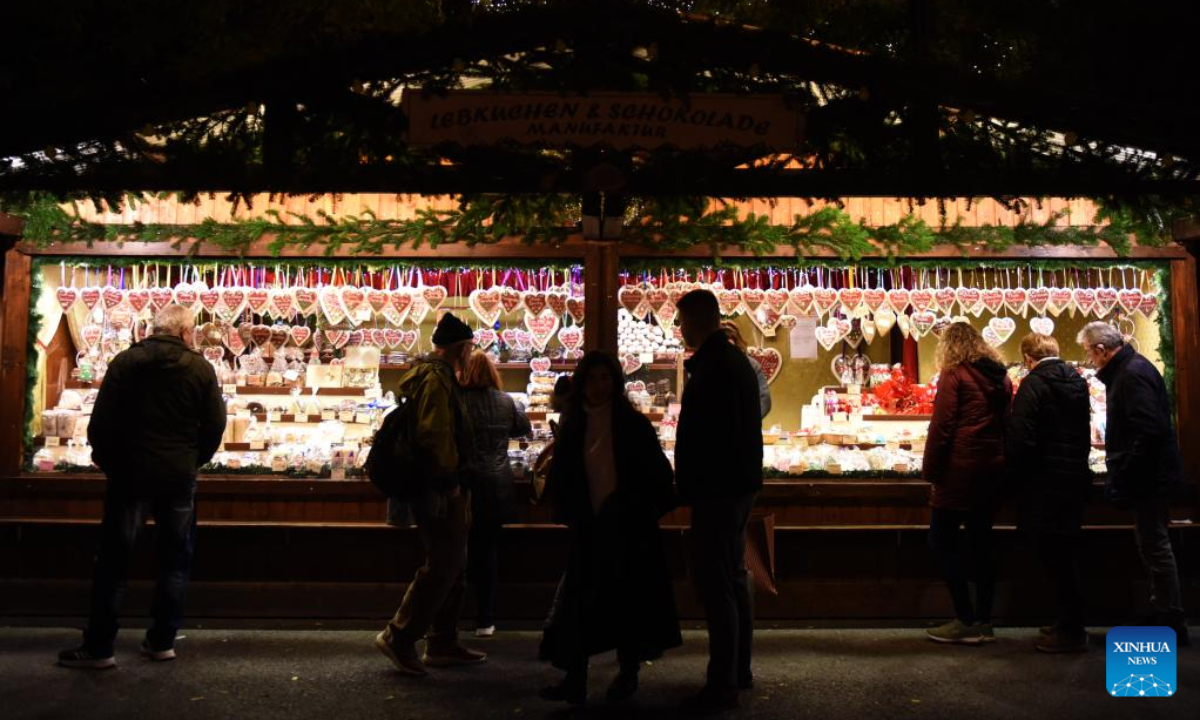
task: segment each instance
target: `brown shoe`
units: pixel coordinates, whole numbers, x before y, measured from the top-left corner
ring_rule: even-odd
[[[1053,654],[1086,652],[1088,648],[1088,636],[1086,632],[1078,633],[1067,633],[1060,630],[1056,630],[1050,634],[1041,636],[1034,647],[1040,652]]]
[[[412,643],[401,643],[395,644],[385,639],[385,633],[381,631],[375,638],[374,643],[377,649],[389,659],[400,673],[411,676],[422,677],[428,674],[425,666],[420,660]]]
[[[487,657],[487,653],[471,650],[457,643],[444,647],[433,648],[428,646],[422,659],[425,665],[433,667],[447,667],[479,664],[485,661]]]

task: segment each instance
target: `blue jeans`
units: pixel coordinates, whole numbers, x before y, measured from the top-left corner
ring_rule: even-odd
[[[196,523],[194,482],[180,488],[148,495],[136,493],[110,480],[107,489],[98,551],[95,558],[88,627],[84,634],[84,646],[95,655],[111,656],[119,627],[118,616],[137,535],[148,513],[154,517],[157,573],[158,577],[153,606],[153,623],[146,637],[155,650],[170,648],[182,623],[184,603],[195,542]]]

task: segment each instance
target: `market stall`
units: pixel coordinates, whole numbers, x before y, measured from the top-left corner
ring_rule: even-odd
[[[727,253],[718,264],[704,246],[681,252],[570,237],[558,244],[530,246],[513,239],[486,246],[424,248],[373,259],[313,256],[297,248],[271,254],[265,240],[244,256],[201,245],[182,258],[165,243],[17,246],[6,259],[3,393],[25,412],[3,419],[0,515],[7,529],[67,527],[99,518],[104,480],[91,466],[85,440],[89,406],[111,355],[146,332],[153,310],[171,301],[191,305],[199,314],[198,350],[217,368],[231,421],[222,448],[200,479],[201,522],[226,554],[248,546],[276,556],[303,533],[315,560],[311,564],[269,563],[239,578],[260,585],[294,582],[353,584],[395,582],[400,576],[340,561],[383,538],[384,501],[359,472],[374,428],[390,407],[389,391],[427,341],[438,310],[453,310],[476,328],[476,344],[497,360],[506,389],[527,402],[535,431],[513,443],[510,456],[521,482],[546,441],[546,392],[587,348],[616,350],[627,370],[631,399],[651,418],[669,455],[683,372],[674,302],[690,288],[711,288],[770,380],[773,409],[764,421],[766,487],[759,502],[776,529],[773,545],[780,595],[766,600],[765,614],[919,615],[927,613],[921,552],[927,487],[918,477],[925,429],[935,391],[934,346],[943,326],[959,318],[975,324],[1011,364],[1021,336],[1030,330],[1056,334],[1069,361],[1083,360],[1073,336],[1089,320],[1113,321],[1167,376],[1177,396],[1180,428],[1190,427],[1200,384],[1194,322],[1197,300],[1195,262],[1182,248],[1136,248],[1125,258],[1100,249],[1013,249],[965,257],[953,247],[896,259]],[[537,616],[560,548],[544,507],[525,505],[509,530],[507,572],[518,591],[513,614]],[[813,547],[822,547],[827,582],[846,597],[835,607],[823,605],[803,581],[814,568]],[[1100,477],[1088,521],[1105,547],[1126,520],[1099,501]],[[1093,469],[1103,469],[1103,390],[1093,383]],[[899,583],[902,591],[890,610],[877,600],[878,583]],[[674,544],[688,517],[683,509],[663,520]],[[43,578],[26,538],[21,572]],[[1190,519],[1196,501],[1191,484],[1175,512]],[[1196,448],[1184,442],[1185,464],[1194,471],[1200,461]],[[213,583],[229,578],[229,569],[212,559]],[[326,599],[331,615],[360,612]],[[392,533],[383,544],[396,550],[402,538]]]

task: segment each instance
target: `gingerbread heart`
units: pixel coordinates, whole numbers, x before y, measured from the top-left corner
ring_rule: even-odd
[[[468,297],[468,303],[475,315],[487,326],[492,326],[497,322],[502,312],[502,307],[500,301],[500,292],[495,289],[477,289],[472,291]]]
[[[495,344],[498,336],[494,329],[487,327],[476,329],[474,335],[474,344],[483,351]]]
[[[1056,317],[1071,306],[1073,299],[1072,291],[1068,288],[1060,288],[1054,287],[1049,289],[1049,295],[1046,310]]]
[[[821,346],[826,350],[830,350],[841,338],[841,337],[836,329],[828,326],[818,326],[814,331],[816,339]]]
[[[359,346],[363,345],[367,338],[366,332],[361,329],[356,329],[348,333],[347,342],[346,341],[347,346]]]
[[[917,312],[923,312],[931,309],[934,305],[934,296],[933,291],[925,288],[910,290],[910,304]]]
[[[1137,311],[1141,303],[1143,296],[1141,289],[1131,288],[1133,289],[1125,289],[1119,292],[1118,297],[1118,301],[1120,305],[1126,312],[1131,314]]]
[[[516,335],[516,346],[518,350],[527,351],[532,348],[532,335],[526,330],[522,330],[518,329]]]
[[[768,289],[765,294],[765,303],[779,314],[783,314],[789,301],[789,294],[787,290],[781,289]]]
[[[408,317],[409,321],[418,326],[423,322],[431,310],[431,306],[422,292],[412,291],[410,296],[412,301],[409,308]]]
[[[342,323],[346,318],[346,313],[342,301],[340,288],[333,286],[324,286],[318,292],[318,299],[321,310],[329,324],[334,325]]]
[[[1014,314],[1019,315],[1023,313],[1028,299],[1028,291],[1023,288],[1009,288],[1004,290],[1004,305]]]
[[[150,294],[148,289],[133,289],[126,292],[126,299],[130,307],[136,314],[140,314],[150,303]]]
[[[638,371],[642,366],[640,355],[629,353],[621,357],[622,368],[626,376],[628,376]]]
[[[934,290],[934,305],[943,312],[948,313],[952,312],[953,307],[957,300],[956,289],[949,287],[941,287]]]
[[[585,299],[581,297],[569,297],[566,302],[566,306],[567,312],[576,324],[583,324],[585,320]]]
[[[387,291],[373,288],[366,289],[366,300],[369,307],[376,313],[382,313],[383,309],[387,306],[390,300],[390,295]]]
[[[292,325],[288,332],[291,341],[298,347],[305,345],[311,337],[312,331],[308,326],[302,325]]]
[[[829,312],[838,302],[838,296],[836,290],[829,288],[819,288],[814,291],[814,306],[818,313],[823,315]]]
[[[404,338],[404,332],[395,328],[387,328],[383,329],[386,346],[392,349],[400,347]]]
[[[877,332],[877,327],[871,318],[864,318],[860,323],[860,330],[862,338],[868,345],[875,339]]]
[[[996,331],[991,326],[985,326],[980,334],[988,344],[993,347],[997,347],[1003,343]]]
[[[566,314],[567,294],[562,292],[547,292],[546,297],[547,305],[560,317]]]
[[[402,336],[403,334],[401,345],[404,351],[408,352],[412,350],[415,345],[419,342],[420,336],[420,331],[413,329],[402,331]]]
[[[641,380],[628,382],[625,385],[625,390],[627,394],[632,393],[644,393],[646,390],[646,383]]]
[[[765,294],[763,290],[750,288],[745,288],[741,290],[741,296],[743,304],[748,312],[752,313],[760,307],[765,300]]]
[[[785,314],[780,317],[779,326],[785,330],[790,330],[796,326],[799,320],[794,316],[789,314]]]
[[[917,339],[929,333],[938,319],[936,314],[930,310],[922,310],[913,313],[910,318],[911,330],[913,336]]]
[[[514,288],[504,287],[499,290],[500,296],[500,302],[505,314],[511,313],[522,304],[522,294]]]
[[[101,297],[104,309],[111,309],[117,307],[124,299],[124,293],[119,289],[111,285],[103,287],[101,293]]]
[[[89,311],[95,307],[101,298],[101,292],[100,288],[94,287],[86,287],[81,289],[79,294],[80,300]]]
[[[542,356],[530,359],[530,367],[532,371],[541,373],[548,372],[552,366],[552,362],[550,358]]]
[[[350,333],[344,329],[326,328],[324,334],[326,341],[336,349],[339,349],[345,346],[349,340]]]
[[[1144,316],[1149,318],[1158,310],[1159,304],[1159,299],[1156,294],[1148,293],[1143,293],[1143,297],[1139,303],[1138,311]]]
[[[1117,305],[1119,301],[1119,293],[1113,288],[1104,287],[1096,289],[1095,295],[1096,299],[1094,310],[1097,317],[1103,317],[1109,314]]]
[[[221,300],[220,292],[215,289],[201,289],[198,294],[198,299],[201,307],[205,310],[211,313],[215,312]]]
[[[431,311],[437,311],[443,304],[447,296],[447,291],[445,287],[441,286],[429,286],[422,289],[421,293]]]
[[[989,311],[993,313],[997,312],[1004,304],[1004,295],[1002,290],[998,288],[990,288],[982,291],[980,295],[980,299],[984,307]]]
[[[668,301],[661,306],[654,314],[659,326],[665,329],[671,327],[678,315],[678,309],[674,304]]]
[[[1053,320],[1047,317],[1040,316],[1031,319],[1029,323],[1031,331],[1042,335],[1051,336],[1053,335],[1055,324]]]
[[[204,347],[202,353],[206,360],[212,363],[220,362],[224,357],[224,348],[219,346]]]
[[[120,328],[127,328],[132,326],[134,319],[132,311],[128,306],[123,305],[114,308],[108,311],[107,316],[108,322],[115,327]]]
[[[547,301],[545,293],[539,292],[531,291],[524,294],[523,300],[527,313],[535,316],[540,315],[547,306]]]
[[[806,285],[801,287],[797,287],[791,290],[789,294],[789,299],[794,311],[798,315],[806,315],[810,313],[813,307],[815,300],[815,290],[812,286]],[[720,295],[718,299],[720,302]]]
[[[87,348],[92,348],[97,346],[103,336],[103,330],[101,326],[93,324],[84,325],[80,330],[80,334],[81,340]]]
[[[953,320],[948,316],[942,316],[937,319],[931,329],[932,334],[937,338],[941,338],[945,331],[953,324]]]
[[[398,288],[388,293],[388,305],[392,310],[391,314],[385,311],[385,316],[394,324],[399,325],[409,313],[413,303],[414,298],[412,292],[407,288]]]
[[[269,293],[270,298],[268,308],[271,315],[277,319],[289,319],[295,314],[296,302],[294,291],[289,288],[274,288]]]
[[[558,338],[561,345],[569,350],[574,350],[579,348],[583,345],[584,337],[582,330],[577,326],[571,326],[560,329],[558,333]]]
[[[982,307],[981,297],[982,293],[979,289],[970,287],[959,287],[955,289],[955,295],[961,312],[966,313],[974,313],[977,317],[980,311],[976,312],[975,308]]]
[[[69,312],[74,304],[76,303],[79,297],[79,293],[74,287],[59,287],[56,291],[56,298],[64,312]]]
[[[889,305],[898,316],[903,315],[910,304],[910,294],[908,290],[903,288],[894,288],[887,291],[887,300]]]
[[[896,326],[901,332],[902,336],[906,339],[910,338],[912,331],[910,316],[906,314],[897,314]]]
[[[252,342],[257,346],[262,347],[271,341],[272,337],[272,331],[271,327],[264,325],[256,325],[251,327],[250,334]]]
[[[313,315],[317,312],[319,303],[319,297],[317,291],[306,287],[296,287],[293,292],[296,310],[301,314],[307,316]]]
[[[506,328],[501,334],[501,338],[506,346],[510,348],[517,348],[517,330],[513,328]]]
[[[381,350],[388,348],[388,338],[385,329],[379,328],[373,328],[369,332],[371,344]]]
[[[782,368],[782,357],[778,350],[774,348],[748,347],[747,354],[752,358],[758,362],[768,383],[771,384],[775,380]]]
[[[645,301],[651,312],[655,313],[665,304],[669,301],[669,295],[666,290],[659,288],[651,288],[645,292]]]
[[[720,290],[716,295],[721,313],[726,316],[733,316],[743,309],[741,294],[734,290]]]
[[[550,309],[544,307],[540,313],[536,314],[526,312],[524,323],[530,334],[533,347],[540,352],[544,352],[550,340],[555,334],[559,327],[560,317]]]
[[[1027,296],[1027,306],[1039,315],[1045,312],[1050,299],[1050,289],[1045,287],[1039,287],[1030,289]]]
[[[858,288],[842,288],[839,292],[839,298],[845,311],[851,314],[861,306],[863,299],[863,291]]]
[[[877,331],[880,336],[884,336],[888,335],[896,323],[897,317],[896,313],[888,307],[883,307],[874,313],[874,321]]]
[[[156,312],[171,304],[174,298],[174,294],[171,288],[167,287],[155,287],[149,289],[149,303],[153,312]]]
[[[223,288],[220,294],[221,300],[219,307],[223,307],[229,316],[236,316],[242,311],[246,303],[246,293],[245,289],[239,287]]]
[[[1010,317],[994,317],[989,320],[988,325],[993,331],[999,339],[1001,345],[1010,338],[1016,329],[1016,321]]]
[[[866,288],[863,292],[863,303],[872,314],[879,310],[888,299],[888,293],[882,288]]]
[[[342,287],[340,291],[340,295],[342,306],[347,316],[352,319],[356,318],[359,310],[366,302],[366,292],[361,288],[347,285]]]
[[[252,313],[259,315],[266,314],[270,308],[271,294],[269,290],[265,288],[252,288],[246,291],[246,303]]]
[[[223,336],[223,342],[236,357],[242,355],[246,349],[246,345],[241,333],[232,327],[228,327]]]
[[[1094,309],[1096,302],[1096,295],[1095,291],[1089,288],[1075,288],[1072,292],[1072,300],[1076,309],[1085,315],[1089,314]]]

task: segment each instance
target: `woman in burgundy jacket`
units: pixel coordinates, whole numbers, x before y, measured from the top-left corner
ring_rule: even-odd
[[[993,640],[991,614],[995,582],[991,534],[994,509],[998,504],[1004,468],[1005,423],[1012,396],[1012,385],[998,355],[971,325],[959,322],[948,326],[938,345],[939,380],[923,463],[923,477],[932,484],[929,544],[936,555],[955,607],[956,619],[928,631],[928,637],[938,642],[976,644]],[[973,605],[968,586],[965,552],[969,545],[976,578],[976,597]]]

